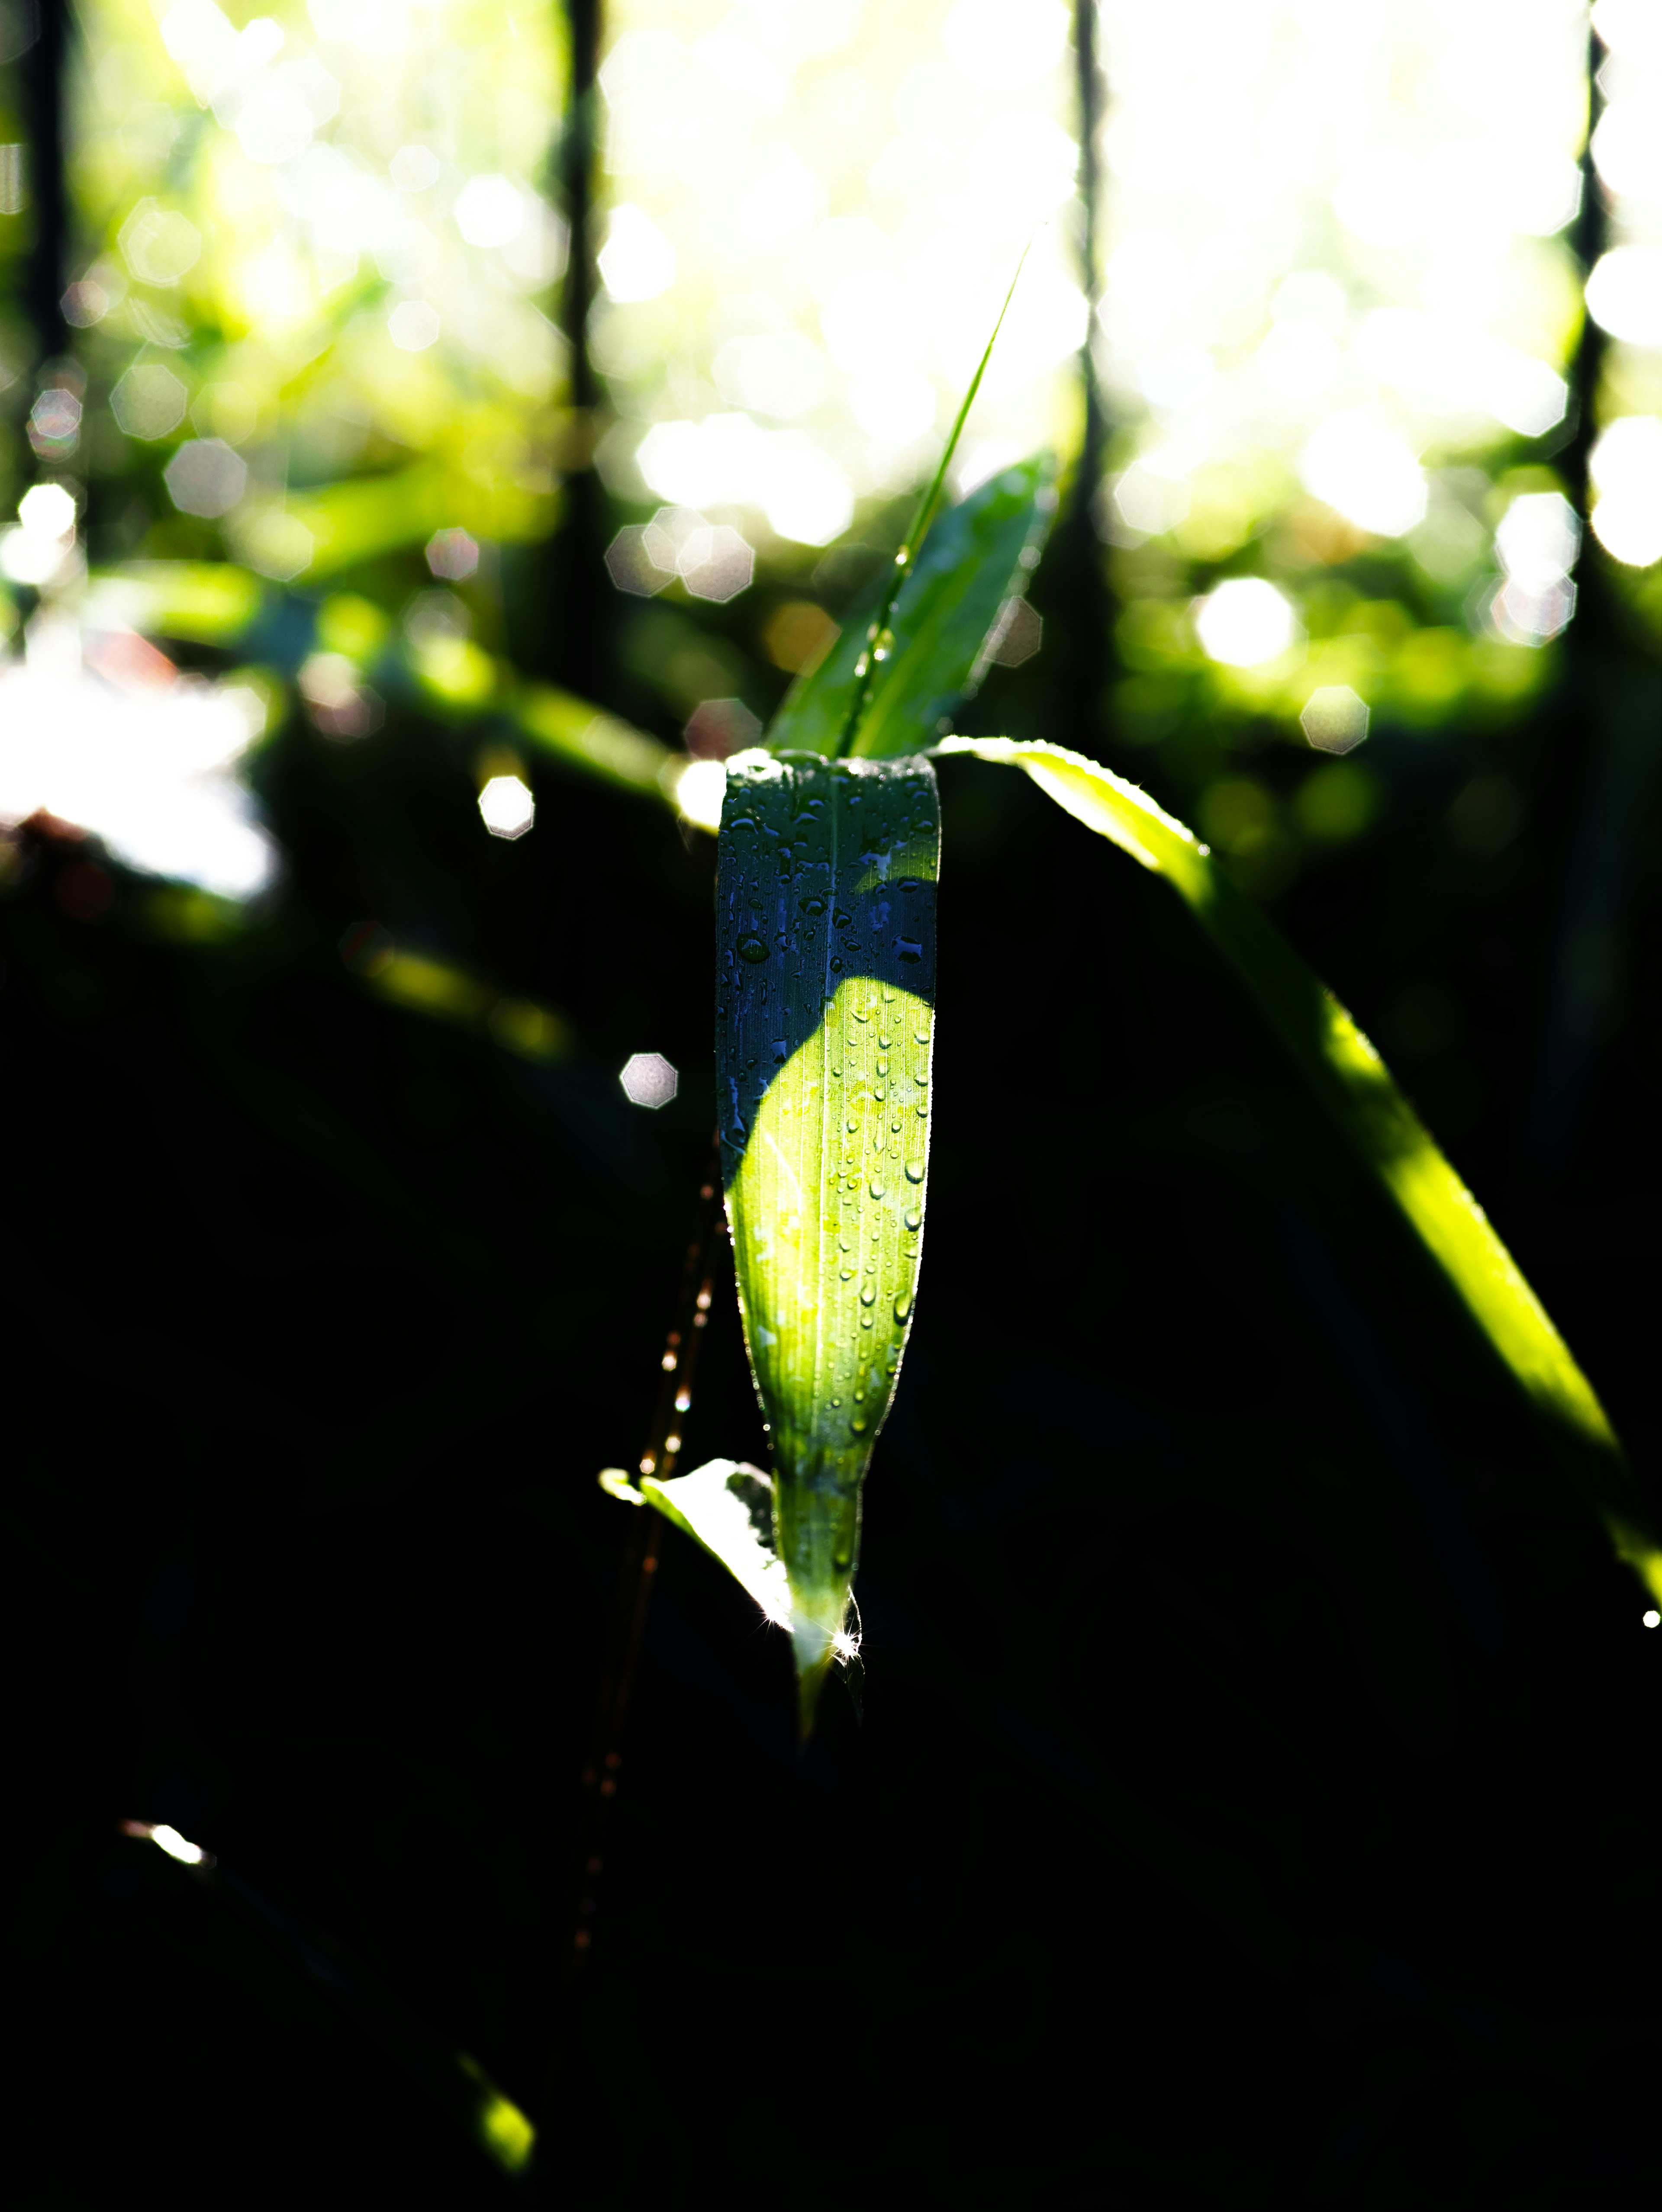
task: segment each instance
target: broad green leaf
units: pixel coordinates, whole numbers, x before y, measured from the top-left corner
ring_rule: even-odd
[[[1603,1521],[1616,1553],[1662,1601],[1662,1551],[1621,1446],[1592,1387],[1486,1216],[1431,1138],[1367,1037],[1257,908],[1232,885],[1187,828],[1165,813],[1141,791],[1089,759],[1047,744],[952,737],[935,750],[1020,767],[1065,810],[1172,884],[1225,957],[1330,1117],[1393,1200],[1536,1413]]]
[[[1038,456],[1006,470],[943,514],[930,530],[902,584],[869,667],[862,666],[889,579],[880,578],[856,605],[826,659],[788,696],[766,736],[774,752],[802,750],[833,757],[844,749],[868,758],[914,755],[948,728],[955,708],[975,690],[983,672],[983,652],[1008,599],[1021,593],[1037,562],[1056,504],[1050,458]],[[844,732],[864,690],[853,743],[844,747]]]
[[[722,1171],[747,1348],[773,1447],[776,1547],[787,1572],[805,1733],[837,1639],[843,1634],[858,1548],[861,1486],[894,1390],[916,1291],[925,1198],[934,984],[939,811],[933,770],[925,760],[840,761],[751,750],[731,760],[721,828],[717,897],[717,1065]]]

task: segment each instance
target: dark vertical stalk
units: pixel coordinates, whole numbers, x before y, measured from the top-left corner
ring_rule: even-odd
[[[1562,862],[1563,873],[1531,1099],[1522,1139],[1522,1164],[1529,1172],[1551,1171],[1564,1164],[1593,1068],[1614,989],[1623,890],[1646,792],[1653,778],[1662,697],[1656,671],[1642,664],[1629,642],[1616,578],[1586,526],[1591,508],[1590,453],[1597,435],[1596,410],[1608,342],[1598,325],[1586,314],[1571,372],[1574,433],[1560,459],[1568,493],[1583,521],[1576,613],[1565,642],[1565,668],[1550,720],[1557,757],[1548,763],[1546,781],[1557,815],[1568,815],[1575,828]],[[1581,160],[1582,199],[1572,239],[1586,281],[1610,243],[1609,204],[1592,156],[1591,142],[1605,105],[1598,78],[1602,44],[1591,28],[1588,36],[1589,131]]]
[[[1081,283],[1090,311],[1079,362],[1084,406],[1082,437],[1068,508],[1059,527],[1050,567],[1049,606],[1055,617],[1047,641],[1057,727],[1054,733],[1062,743],[1094,751],[1105,718],[1106,692],[1111,672],[1110,611],[1095,512],[1105,461],[1106,425],[1095,358],[1096,313],[1100,297],[1098,142],[1102,112],[1102,82],[1096,54],[1096,0],[1075,0],[1073,44],[1080,163],[1077,228]]]
[[[69,334],[62,307],[70,240],[64,121],[70,0],[38,0],[37,35],[20,60],[34,232],[24,281],[25,303],[35,335],[37,368],[66,352]]]
[[[570,235],[561,318],[569,348],[569,388],[574,422],[566,465],[564,518],[557,543],[545,665],[583,696],[603,696],[607,688],[606,658],[609,585],[603,565],[605,514],[602,490],[592,459],[600,389],[589,350],[588,324],[597,293],[595,175],[598,145],[598,69],[602,35],[602,0],[567,0],[569,70],[566,112],[560,151],[560,182]]]
[[[621,1778],[631,1694],[650,1606],[663,1523],[658,1512],[644,1506],[635,1510],[619,1576],[590,1753],[580,1778],[576,1911],[556,1961],[551,2024],[539,2110],[539,2172],[547,2179],[550,2159],[558,2155],[560,2104],[579,2037],[582,1990],[594,1939],[609,1827]],[[697,1360],[714,1296],[715,1260],[724,1230],[718,1156],[714,1154],[699,1195],[698,1221],[687,1252],[675,1316],[665,1344],[654,1422],[638,1469],[665,1480],[674,1469],[691,1403]]]
[[[1591,314],[1585,314],[1570,374],[1573,436],[1559,459],[1568,496],[1585,522],[1589,508],[1589,457],[1595,437],[1594,416],[1607,345],[1605,335]],[[1589,106],[1587,142],[1580,155],[1581,201],[1569,240],[1586,281],[1609,244],[1609,207],[1592,154],[1592,140],[1606,105],[1599,82],[1600,44],[1597,32],[1589,27],[1586,60]],[[1584,592],[1586,576],[1592,572],[1593,562],[1584,563]],[[1578,629],[1586,610],[1578,605]]]

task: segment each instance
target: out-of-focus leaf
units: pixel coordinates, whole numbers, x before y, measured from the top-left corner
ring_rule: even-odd
[[[1170,882],[1222,954],[1328,1115],[1390,1196],[1528,1402],[1604,1522],[1616,1552],[1662,1601],[1662,1549],[1619,1442],[1591,1385],[1494,1228],[1403,1096],[1373,1046],[1262,912],[1215,866],[1207,848],[1135,787],[1087,758],[1048,744],[953,737],[935,750],[1020,767],[1066,811]]]
[[[858,1547],[861,1486],[892,1395],[912,1312],[923,1224],[934,1016],[939,811],[933,773],[926,761],[837,761],[752,750],[729,762],[717,887],[717,1071],[722,1171],[746,1341],[773,1446],[776,1545],[788,1577],[803,1728],[810,1727],[819,1686],[845,1623]]]
[[[860,757],[892,757],[916,754],[949,727],[951,715],[984,672],[983,652],[1008,599],[1025,592],[1056,505],[1050,460],[1042,454],[1005,470],[934,521],[895,599],[885,635],[868,647],[868,634],[881,607],[887,578],[879,578],[851,612],[836,644],[818,667],[791,690],[770,728],[764,742],[776,753],[801,749],[833,757],[840,750],[849,719],[864,686],[866,697],[849,750]]]
[[[673,798],[671,769],[685,766],[670,749],[619,719],[570,694],[549,686],[524,684],[513,692],[514,718],[520,728],[542,748],[567,763],[624,787]]]
[[[468,476],[438,465],[424,464],[396,472],[348,479],[314,492],[289,495],[283,510],[311,538],[312,554],[304,573],[308,579],[337,574],[399,547],[419,544],[439,529],[461,526],[492,540],[534,538],[550,527],[554,512],[549,499],[522,494],[509,482],[482,485]]]
[[[729,1570],[771,1622],[788,1629],[791,1625],[791,1598],[788,1576],[774,1547],[773,1486],[770,1477],[750,1464],[719,1458],[684,1476],[661,1480],[652,1475],[642,1476],[639,1493]]]
[[[87,620],[94,626],[104,622],[186,641],[212,645],[233,644],[248,629],[259,612],[265,586],[252,571],[230,562],[149,561],[133,562],[93,578]]]
[[[324,1934],[295,1920],[214,1857],[168,1828],[137,1820],[121,1824],[128,1835],[155,1842],[192,1881],[237,1912],[289,1965],[323,1989],[359,2028],[411,2076],[435,2107],[496,2169],[516,2179],[527,2172],[535,2144],[535,2130],[528,2117],[497,2087],[474,2057],[456,2048]]]
[[[470,723],[487,710],[503,711],[523,736],[540,750],[581,772],[674,805],[680,779],[697,764],[596,704],[551,686],[520,681],[508,661],[494,659],[468,639],[441,637],[389,647],[376,681],[408,682],[426,707],[455,723]],[[338,624],[343,600],[332,599],[317,616],[236,563],[137,562],[94,579],[94,612],[112,627],[124,625],[166,638],[222,646],[235,645],[270,608],[302,616],[299,622],[273,622],[270,657],[291,677],[315,642],[339,651],[344,645],[325,635],[332,610]]]

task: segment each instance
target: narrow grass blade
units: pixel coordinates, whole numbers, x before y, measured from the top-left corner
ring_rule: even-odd
[[[1562,1459],[1603,1520],[1615,1549],[1656,1599],[1662,1601],[1662,1549],[1622,1448],[1591,1385],[1495,1231],[1398,1089],[1373,1045],[1263,915],[1213,864],[1207,848],[1139,790],[1089,759],[1047,744],[953,737],[934,750],[1019,767],[1068,812],[1170,882],[1222,954],[1330,1119],[1391,1198],[1544,1426]]]
[[[934,1013],[939,811],[933,771],[925,760],[841,761],[752,750],[731,761],[718,848],[716,1042],[722,1170],[747,1348],[773,1447],[775,1544],[788,1581],[804,1732],[810,1727],[819,1686],[844,1628],[858,1547],[861,1482],[893,1394],[912,1310],[923,1227]]]
[[[239,1916],[291,1970],[321,1988],[349,2019],[411,2078],[441,2114],[468,2139],[490,2164],[514,2181],[523,2182],[535,2148],[536,2132],[527,2116],[498,2088],[472,2055],[457,2049],[326,1935],[293,1918],[215,1857],[167,1826],[131,1820],[120,1824],[125,1834],[149,1842]]]
[[[1024,592],[1056,507],[1050,458],[1038,455],[1004,471],[942,515],[904,570],[886,574],[857,605],[825,660],[788,696],[766,736],[768,749],[882,757],[915,754],[948,728],[953,713],[981,679],[983,649],[1008,599]],[[901,580],[889,607],[882,604],[896,576]]]

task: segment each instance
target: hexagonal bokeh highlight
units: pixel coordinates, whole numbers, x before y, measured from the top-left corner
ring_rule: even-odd
[[[395,306],[388,316],[387,327],[392,342],[402,350],[412,352],[423,350],[436,342],[441,328],[440,313],[429,301],[419,300],[406,300]]]
[[[616,588],[636,596],[652,596],[663,590],[672,580],[673,569],[660,568],[645,550],[646,528],[642,526],[625,526],[618,532],[605,554],[606,565]]]
[[[1348,685],[1328,685],[1314,689],[1301,712],[1300,722],[1311,747],[1336,756],[1353,750],[1367,735],[1371,712],[1366,702]]]
[[[492,776],[480,792],[478,807],[487,829],[493,836],[509,841],[517,840],[533,826],[535,816],[534,797],[522,780],[514,774]]]
[[[425,548],[425,558],[431,574],[449,581],[460,581],[473,576],[478,568],[480,554],[478,544],[467,531],[459,528],[447,528],[436,532]]]
[[[228,513],[242,497],[247,481],[247,465],[231,447],[220,439],[188,440],[178,448],[164,471],[164,481],[173,502],[181,512],[204,518],[216,518]]]
[[[165,288],[176,285],[198,259],[201,250],[201,235],[183,214],[161,207],[154,198],[141,200],[119,229],[117,242],[132,275],[144,283]]]
[[[661,1109],[676,1097],[679,1086],[679,1073],[673,1064],[658,1053],[638,1053],[631,1055],[619,1073],[618,1080],[626,1096],[634,1105],[652,1110]]]
[[[1017,597],[1007,601],[990,642],[989,659],[1000,665],[1014,668],[1022,665],[1039,651],[1043,638],[1043,619],[1024,598]]]
[[[742,536],[729,526],[721,525],[694,532],[681,550],[678,568],[689,594],[710,603],[725,604],[749,586],[754,574],[754,551]]]
[[[151,441],[167,435],[184,419],[188,397],[185,385],[174,373],[161,363],[149,362],[129,368],[113,389],[109,403],[119,428],[129,436]]]

